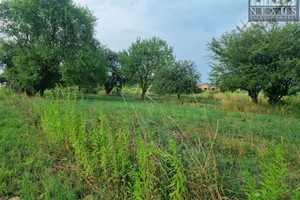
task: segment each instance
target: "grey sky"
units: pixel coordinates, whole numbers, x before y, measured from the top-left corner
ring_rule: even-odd
[[[98,19],[97,32],[97,37],[101,43],[106,45],[114,51],[119,51],[128,48],[132,42],[134,42],[138,36],[142,38],[148,38],[153,36],[157,36],[167,41],[169,45],[174,47],[174,51],[177,59],[188,59],[196,62],[199,71],[202,75],[202,82],[206,82],[210,71],[206,57],[209,53],[206,45],[214,37],[218,37],[226,31],[230,31],[237,25],[248,20],[248,0],[151,0],[75,0],[75,2],[92,10]]]

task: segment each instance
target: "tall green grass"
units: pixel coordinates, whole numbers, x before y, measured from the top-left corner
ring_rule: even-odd
[[[53,145],[49,143],[49,138],[40,130],[40,118],[42,113],[43,101],[41,98],[29,98],[23,94],[17,94],[5,89],[1,89],[0,92],[0,199],[9,199],[15,197],[19,197],[30,200],[43,199],[78,199],[85,196],[89,190],[80,179],[75,181],[76,177],[72,170],[72,163],[66,162],[62,165],[62,154]]]
[[[251,99],[246,92],[237,92],[231,93],[227,92],[223,93],[219,92],[203,92],[195,96],[198,98],[204,100],[208,100],[221,101],[222,103],[221,107],[223,110],[239,112],[250,112],[258,114],[266,114],[271,115],[278,114],[291,117],[295,117],[300,118],[300,100],[299,96],[288,96],[284,97],[280,103],[276,105],[270,105],[267,103],[268,101],[263,94],[259,94],[258,98],[259,102],[258,104],[253,103]]]
[[[20,117],[29,120],[27,126],[36,125],[32,132],[39,134],[24,137],[24,133],[20,132],[19,137],[24,139],[20,146],[26,141],[30,148],[37,147],[41,152],[27,158],[25,170],[14,173],[14,168],[4,162],[0,167],[4,174],[1,181],[10,183],[9,178],[13,176],[16,184],[13,188],[10,184],[0,187],[7,197],[20,196],[25,199],[83,199],[88,195],[96,199],[251,199],[254,195],[262,197],[265,190],[288,191],[277,195],[278,199],[297,199],[299,195],[299,147],[297,131],[300,124],[297,119],[278,115],[258,115],[242,111],[234,112],[223,110],[219,103],[195,98],[177,103],[171,99],[164,103],[164,99],[152,98],[152,100],[138,101],[136,96],[117,97],[94,95],[81,95],[75,90],[57,90],[53,92],[48,91],[46,99],[32,98],[8,92],[0,97],[0,101],[15,106],[30,117]],[[282,183],[273,187],[275,179]],[[38,171],[32,170],[35,165],[40,167]],[[281,136],[284,136],[285,146],[281,142]],[[14,161],[4,154],[5,159]],[[248,171],[248,175],[244,176],[243,171]],[[41,157],[49,159],[46,163]],[[3,132],[0,133],[0,143]],[[10,146],[13,140],[9,140]]]
[[[190,150],[190,145],[188,144],[179,151],[178,145],[184,136],[179,133],[169,135],[166,141],[168,142],[165,147],[151,139],[157,130],[153,127],[147,126],[142,116],[136,115],[134,119],[130,119],[129,113],[119,117],[115,117],[114,121],[108,120],[102,111],[102,104],[99,102],[99,115],[98,119],[88,119],[86,114],[80,110],[80,102],[77,101],[76,94],[67,94],[52,94],[45,104],[44,111],[41,122],[43,129],[48,135],[51,140],[56,144],[58,149],[63,150],[75,161],[78,168],[78,172],[89,183],[90,183],[94,193],[101,195],[105,194],[106,198],[119,199],[129,198],[134,199],[195,199],[199,197],[221,197],[214,175],[216,171],[215,163],[211,156],[207,156],[204,152]],[[212,182],[215,186],[203,187],[203,182],[200,181]],[[180,156],[183,149],[187,154],[185,160]],[[197,170],[202,170],[199,178]],[[196,157],[202,155],[203,159]],[[215,166],[211,169],[208,169],[210,166]],[[203,188],[199,192],[198,188]],[[189,160],[190,163],[185,162]]]
[[[246,179],[245,191],[248,199],[255,200],[263,199],[261,200],[276,199],[286,199],[289,193],[287,185],[288,185],[285,178],[288,168],[289,163],[285,162],[285,147],[284,142],[282,137],[282,143],[276,148],[271,147],[271,151],[269,153],[261,154],[262,159],[260,163],[260,167],[261,173],[259,177],[255,178],[251,177],[250,173],[246,171],[245,173]],[[296,189],[295,191],[291,191],[295,194],[294,198],[298,198],[300,194]]]

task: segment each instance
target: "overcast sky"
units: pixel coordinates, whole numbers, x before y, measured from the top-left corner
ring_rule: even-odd
[[[248,0],[74,0],[74,2],[87,7],[94,12],[94,14],[98,19],[96,36],[102,44],[106,45],[111,49],[115,51],[120,51],[129,47],[135,41],[137,37],[146,38],[157,36],[166,41],[170,46],[174,47],[174,52],[177,59],[186,59],[194,61],[198,65],[198,70],[202,75],[202,82],[206,82],[210,71],[206,58],[209,54],[206,44],[211,41],[213,37],[220,37],[222,33],[233,29],[242,22],[247,22],[248,18]]]

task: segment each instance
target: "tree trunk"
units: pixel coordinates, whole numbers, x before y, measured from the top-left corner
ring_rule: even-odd
[[[269,97],[268,102],[270,105],[274,105],[278,103],[282,98],[284,96],[280,95],[278,96],[276,95]]]
[[[144,100],[145,98],[145,94],[147,91],[147,89],[143,88],[142,91],[141,99]]]
[[[27,96],[33,96],[37,93],[32,90],[34,89],[29,89],[25,90]],[[41,94],[41,96],[42,96],[42,95]]]
[[[179,101],[180,99],[180,94],[177,94],[177,97]]]
[[[110,94],[112,90],[105,90],[106,95],[110,95]]]
[[[253,102],[253,103],[257,104],[258,102],[258,94],[260,93],[256,92],[248,91],[248,94],[251,98]]]
[[[111,85],[105,84],[104,88],[105,86],[105,89],[106,95],[110,95],[110,94],[113,89],[113,87],[109,86]]]
[[[258,102],[258,97],[256,95],[255,97],[251,97],[251,98],[253,102],[253,103],[257,104]]]
[[[43,96],[44,96],[44,93],[45,89],[41,89],[40,91],[40,95]]]

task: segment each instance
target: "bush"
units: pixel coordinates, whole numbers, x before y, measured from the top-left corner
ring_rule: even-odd
[[[288,96],[295,96],[300,95],[300,87],[292,87],[294,88],[290,88],[288,92]]]

